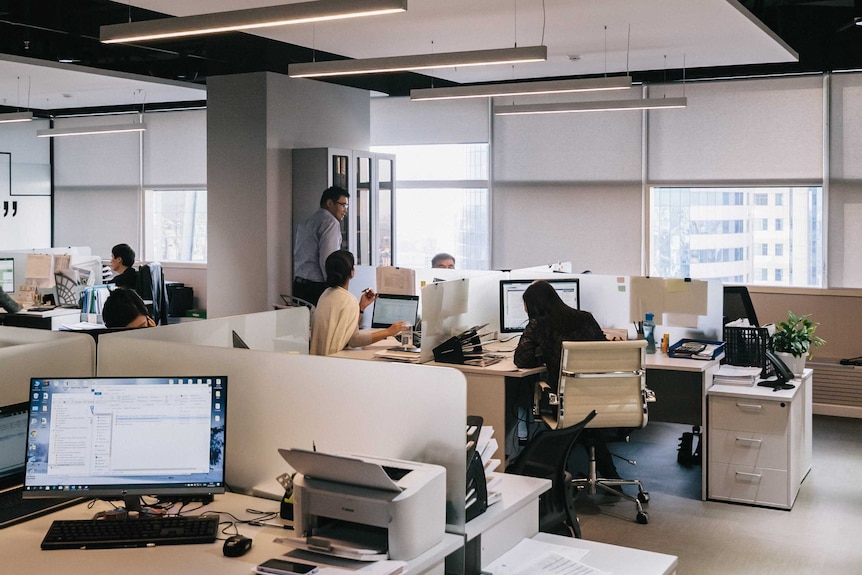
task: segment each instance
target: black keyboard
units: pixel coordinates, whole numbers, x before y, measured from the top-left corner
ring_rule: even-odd
[[[171,516],[159,518],[109,519],[95,520],[55,520],[41,543],[42,550],[63,549],[141,547],[157,545],[191,544],[212,543],[216,540],[219,522],[219,515],[206,516]]]

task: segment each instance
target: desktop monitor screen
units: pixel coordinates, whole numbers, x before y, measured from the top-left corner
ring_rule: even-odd
[[[374,307],[372,315],[372,328],[387,328],[397,321],[404,321],[415,326],[418,311],[419,301],[419,296],[415,295],[407,295],[379,294],[374,302]]]
[[[192,499],[225,492],[225,440],[227,376],[184,377],[31,378],[24,497],[96,497],[126,500],[127,509],[135,508],[142,495],[173,496]]]
[[[528,317],[524,306],[523,295],[527,288],[535,280],[527,279],[500,280],[500,331],[505,333],[522,332],[528,323]],[[579,278],[563,278],[546,280],[554,289],[566,305],[575,309],[579,309]]]
[[[6,294],[11,294],[15,291],[14,276],[14,258],[0,258],[0,286]]]
[[[723,286],[723,316],[724,324],[743,318],[747,318],[751,326],[759,326],[753,304],[746,286]]]

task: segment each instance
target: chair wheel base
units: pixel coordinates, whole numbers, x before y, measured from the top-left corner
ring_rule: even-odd
[[[650,496],[648,492],[640,492],[637,497],[640,502],[644,503],[648,503],[650,499]]]
[[[637,523],[645,525],[646,523],[647,525],[649,520],[648,513],[644,511],[638,512],[638,513],[636,517]]]

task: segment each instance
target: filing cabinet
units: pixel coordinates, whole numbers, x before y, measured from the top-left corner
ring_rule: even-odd
[[[770,388],[727,385],[715,385],[708,390],[708,447],[707,451],[708,483],[707,495],[710,499],[786,509],[791,509],[804,479],[810,468],[811,414],[808,398],[810,394],[811,377],[809,371],[804,378],[795,380],[796,388],[775,392]]]

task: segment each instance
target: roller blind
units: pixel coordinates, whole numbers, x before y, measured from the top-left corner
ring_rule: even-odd
[[[144,134],[144,185],[153,187],[164,186],[206,186],[207,174],[206,110],[193,110],[145,114],[148,129]]]
[[[648,178],[652,182],[690,182],[746,180],[818,180],[822,178],[823,140],[823,90],[821,77],[796,77],[792,78],[767,79],[689,84],[684,88],[689,103],[686,109],[654,111],[649,116]],[[652,86],[650,90],[651,97],[661,97],[663,91],[677,95],[681,87]]]
[[[831,76],[831,145],[830,149],[831,177],[835,179],[862,179],[862,74],[840,74]]]
[[[413,102],[408,98],[371,98],[371,146],[465,143],[485,143],[489,141],[488,100],[484,99],[457,100],[433,102]]]
[[[109,186],[114,188],[128,186],[138,186],[140,177],[140,132],[131,132],[54,138],[54,163],[56,187],[88,188]],[[126,123],[132,123],[135,115],[78,118],[63,118],[55,120],[54,127],[61,128]]]

